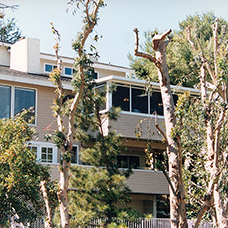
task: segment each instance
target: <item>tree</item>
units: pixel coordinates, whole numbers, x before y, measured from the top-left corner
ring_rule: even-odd
[[[114,132],[110,131],[107,134],[108,129],[104,123],[108,120],[116,121],[120,110],[119,108],[113,108],[105,113],[99,112],[106,102],[106,90],[104,85],[96,85],[92,83],[85,86],[85,91],[82,97],[82,105],[79,106],[76,112],[76,124],[77,128],[76,135],[76,139],[86,146],[81,152],[81,159],[84,164],[91,165],[90,167],[76,166],[71,167],[72,176],[70,180],[70,209],[72,217],[72,226],[77,227],[85,227],[94,219],[101,218],[105,226],[105,227],[114,221],[118,222],[117,218],[134,219],[137,217],[137,213],[130,208],[118,207],[117,203],[122,205],[130,202],[130,190],[127,186],[126,181],[131,173],[130,170],[119,169],[119,165],[117,163],[117,156],[125,150],[122,138]],[[111,92],[111,88],[109,88],[109,92]]]
[[[20,29],[16,26],[16,22],[15,18],[9,19],[8,18],[6,24],[4,20],[5,15],[4,13],[5,9],[10,9],[13,11],[17,9],[18,7],[18,5],[11,5],[13,6],[6,5],[2,3],[0,3],[0,8],[2,11],[0,14],[0,19],[2,19],[2,21],[0,21],[0,41],[3,42],[14,43],[20,39],[22,35]]]
[[[223,144],[219,144],[227,137],[223,129],[226,123],[227,99],[227,47],[222,43],[225,33],[225,29],[218,31],[218,19],[216,19],[214,24],[212,27],[213,36],[211,39],[213,43],[213,62],[210,63],[204,50],[198,38],[197,29],[194,35],[194,39],[192,39],[191,28],[187,26],[187,38],[194,52],[200,56],[201,60],[200,74],[201,90],[201,98],[204,115],[205,133],[207,144],[205,149],[207,153],[207,169],[209,173],[209,182],[207,186],[206,198],[197,216],[195,225],[197,226],[200,219],[205,212],[207,210],[213,206],[216,212],[218,227],[228,227],[228,221],[221,194],[219,187],[219,178],[224,169],[227,165],[226,157],[224,157],[226,154]],[[210,76],[211,82],[213,86],[211,94],[207,94],[208,87],[206,84],[206,69]],[[220,43],[218,33],[222,39]]]
[[[6,25],[4,21],[0,21],[0,41],[3,42],[14,43],[19,40],[22,36],[20,29],[16,26],[16,22],[15,18],[11,18],[13,19],[7,19],[7,21]]]
[[[216,18],[216,16],[211,12],[200,15],[198,13],[192,16],[191,15],[187,16],[186,20],[179,23],[179,30],[174,32],[170,37],[172,41],[167,47],[166,52],[168,57],[167,62],[169,69],[170,82],[174,85],[182,85],[188,87],[193,87],[199,83],[198,70],[200,66],[199,56],[193,54],[192,50],[185,38],[185,30],[188,25],[196,25],[198,29],[200,36],[200,40],[203,47],[208,46],[210,50],[207,50],[207,53],[211,52],[212,45],[210,37],[212,36],[212,32],[210,28],[214,23]],[[136,75],[140,78],[152,81],[158,81],[155,65],[147,59],[137,58],[129,54],[128,56],[129,58],[131,67],[136,70]],[[158,32],[156,28],[154,31],[150,31],[144,32],[144,36],[146,40],[141,46],[142,51],[147,53],[154,54],[152,47],[152,39]],[[219,26],[218,30],[221,31],[223,25],[228,26],[227,21],[220,17],[219,19],[221,23]],[[213,61],[213,55],[208,55],[209,61]],[[225,34],[224,40],[228,39],[227,38],[227,34]],[[207,79],[209,76],[207,73]]]
[[[52,30],[55,35],[56,33],[56,42],[55,49],[58,67],[50,74],[50,79],[56,87],[56,99],[54,99],[53,113],[57,121],[57,129],[54,134],[53,141],[61,151],[62,161],[59,169],[60,171],[60,175],[58,195],[60,206],[61,226],[64,228],[70,227],[68,207],[68,198],[67,194],[68,190],[69,170],[71,163],[71,153],[72,153],[75,128],[74,121],[77,108],[84,90],[85,85],[91,81],[92,62],[87,55],[85,48],[85,43],[88,37],[93,30],[94,26],[96,26],[98,19],[98,9],[104,5],[103,0],[98,0],[94,1],[90,0],[85,1],[81,0],[71,0],[70,3],[74,4],[78,7],[82,6],[84,18],[83,19],[84,26],[81,32],[78,33],[77,39],[73,42],[72,46],[78,55],[74,64],[75,72],[71,83],[73,87],[73,98],[63,103],[65,97],[64,90],[61,83],[61,69],[62,67],[61,60],[58,54],[59,48],[60,35],[52,24]],[[62,116],[67,117],[67,127],[64,127]],[[92,50],[95,47],[91,46]]]
[[[170,86],[170,80],[168,72],[168,67],[166,61],[166,55],[165,51],[168,44],[170,40],[165,40],[166,36],[171,33],[171,29],[165,32],[161,35],[155,35],[152,40],[153,48],[155,56],[151,54],[138,51],[139,41],[138,35],[138,31],[136,28],[134,31],[136,35],[135,54],[137,56],[149,59],[149,60],[155,64],[157,68],[160,87],[164,111],[166,134],[162,133],[165,136],[167,144],[167,151],[169,167],[169,174],[170,180],[169,182],[171,186],[170,195],[170,211],[171,227],[187,227],[187,220],[184,200],[185,196],[182,173],[182,159],[181,146],[179,140],[175,141],[173,139],[171,136],[172,130],[176,125],[176,119],[174,106],[174,102]]]
[[[178,157],[172,156],[171,158],[168,147],[169,167],[173,160],[179,161],[179,165],[171,164],[179,177],[179,187],[173,184],[173,175],[171,174],[172,179],[170,180],[171,190],[171,194],[176,191],[176,199],[170,201],[171,207],[171,223],[174,216],[178,224],[178,212],[180,216],[180,221],[179,226],[186,225],[181,221],[185,221],[184,203],[180,203],[185,199],[182,176],[182,153],[185,152],[184,157],[186,162],[187,172],[183,175],[193,182],[187,192],[197,194],[197,198],[192,198],[191,202],[195,200],[198,203],[189,206],[195,209],[199,208],[195,222],[194,227],[198,227],[200,220],[206,211],[213,208],[215,211],[214,215],[217,220],[218,227],[227,227],[227,217],[221,192],[221,188],[224,191],[223,196],[227,197],[227,185],[225,176],[227,172],[226,147],[226,134],[227,86],[227,47],[222,43],[226,41],[225,26],[219,26],[218,21],[209,14],[209,18],[206,14],[203,19],[212,22],[208,18],[214,19],[214,24],[211,31],[204,28],[199,32],[197,25],[204,25],[200,20],[194,27],[195,31],[193,39],[190,26],[187,27],[187,32],[185,36],[189,42],[188,50],[192,47],[191,58],[196,62],[194,70],[199,77],[201,88],[201,100],[185,101],[179,101],[175,115],[173,111],[174,108],[170,92],[168,72],[165,55],[165,48],[167,44],[163,41],[167,33],[159,36],[155,35],[152,40],[154,50],[156,57],[150,54],[138,52],[138,33],[137,29],[135,30],[136,36],[136,42],[135,55],[146,58],[155,64],[158,69],[158,73],[163,103],[166,128],[166,134],[164,134],[169,147],[173,142],[174,148],[178,150]],[[172,212],[173,202],[176,202],[174,210]],[[205,39],[202,35],[202,31],[205,31]],[[202,191],[193,187],[202,187]],[[196,174],[196,169],[203,175]],[[198,150],[197,158],[193,158]],[[206,138],[206,145],[202,142]],[[171,113],[169,117],[166,112]],[[213,34],[213,37],[206,35]],[[176,124],[176,118],[179,120]],[[156,52],[161,49],[160,53]],[[211,91],[208,94],[207,90]],[[203,26],[198,27],[202,29]]]
[[[12,215],[18,214],[19,218],[19,221],[25,223],[29,222],[32,223],[37,218],[43,216],[44,208],[43,200],[40,194],[40,182],[43,180],[48,180],[50,176],[48,167],[43,166],[36,161],[36,155],[30,149],[28,144],[31,139],[36,136],[35,130],[29,126],[22,116],[18,116],[10,119],[1,119],[0,122],[0,192],[0,223],[3,227]],[[53,192],[50,204],[53,205],[55,198]],[[49,185],[51,187],[51,181]]]

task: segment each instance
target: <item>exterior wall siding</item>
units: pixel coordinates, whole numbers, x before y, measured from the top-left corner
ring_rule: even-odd
[[[140,138],[145,140],[148,136],[148,125],[150,128],[150,138],[154,140],[162,140],[163,138],[158,132],[155,126],[155,118],[148,115],[148,117],[138,115],[129,113],[130,114],[122,113],[121,112],[119,120],[115,122],[114,121],[110,121],[110,126],[113,128],[110,128],[123,136],[123,137],[136,138],[135,130],[137,126],[138,123],[142,120],[144,120],[142,124],[141,125],[142,129],[141,129],[143,134],[142,134]],[[164,119],[165,118],[161,117],[156,119],[160,127],[164,132]]]
[[[163,173],[159,171],[145,170],[133,170],[133,173],[127,181],[127,184],[133,193],[154,194],[169,194],[169,188],[168,183]],[[59,176],[58,165],[51,165],[52,169],[51,172],[52,180],[59,179]]]
[[[125,72],[111,71],[112,70],[97,69],[95,67],[95,71],[99,73],[99,78],[102,78],[107,76],[112,75],[118,76],[125,77]]]

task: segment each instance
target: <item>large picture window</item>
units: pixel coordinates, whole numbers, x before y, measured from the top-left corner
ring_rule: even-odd
[[[148,112],[148,95],[144,90],[140,89],[132,88],[132,112],[145,113],[147,114]]]
[[[130,111],[130,89],[129,87],[117,86],[116,90],[117,91],[113,92],[112,101],[113,106],[118,107],[119,107],[124,111]]]
[[[35,117],[36,111],[36,90],[29,89],[18,87],[10,86],[6,86],[0,85],[0,95],[2,98],[0,101],[0,118],[9,118],[18,114],[26,110],[28,111],[26,115],[24,117],[26,121],[28,121],[33,117]],[[35,124],[35,119],[33,119],[32,124]]]
[[[33,117],[35,117],[35,90],[31,90],[19,88],[15,88],[15,96],[14,111],[14,115],[15,115],[24,111],[25,110],[29,111],[28,112],[25,116],[26,121],[30,120]],[[32,123],[34,124],[34,119]]]
[[[155,91],[150,94],[150,95],[146,92],[145,91],[143,87],[141,87],[130,85],[127,86],[118,84],[116,91],[112,93],[112,105],[116,107],[120,107],[123,111],[128,111],[133,113],[152,114],[155,112],[159,115],[163,116],[163,104],[161,95],[160,91]],[[174,105],[176,105],[178,98],[178,97],[175,93],[173,96],[174,101]]]
[[[0,86],[0,98],[1,96],[0,103],[0,118],[10,118],[11,114],[10,112],[11,102],[11,87],[9,86]]]

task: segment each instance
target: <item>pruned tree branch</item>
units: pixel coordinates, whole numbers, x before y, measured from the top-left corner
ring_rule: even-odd
[[[198,49],[195,44],[192,40],[191,37],[191,28],[189,25],[186,29],[187,33],[187,38],[191,46],[194,51],[199,51],[200,48],[201,59],[202,61],[205,65],[213,82],[216,87],[218,83],[216,75],[214,72],[207,59],[204,55],[202,48],[198,39],[195,33],[195,38],[197,43],[199,47]],[[225,99],[225,94],[221,86],[219,84],[218,88],[218,92],[220,96],[224,99]]]
[[[138,32],[139,32],[137,28],[136,27],[133,31],[135,32],[136,36],[136,40],[135,45],[134,54],[139,57],[147,58],[152,61],[152,62],[157,63],[157,61],[155,57],[150,54],[142,52],[139,52],[138,49],[139,43]]]
[[[217,59],[219,49],[218,40],[217,34],[218,32],[218,18],[216,18],[215,22],[212,26],[213,33],[214,49],[214,61],[215,77],[219,76],[218,75]]]

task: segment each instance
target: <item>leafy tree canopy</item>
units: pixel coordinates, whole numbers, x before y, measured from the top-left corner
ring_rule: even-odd
[[[29,148],[28,143],[35,135],[35,130],[29,127],[28,123],[24,120],[22,116],[18,116],[11,119],[1,119],[0,122],[0,223],[4,224],[10,217],[16,213],[19,217],[19,221],[32,223],[37,217],[42,216],[44,212],[43,201],[40,194],[40,187],[39,185],[41,180],[46,180],[50,178],[49,168],[36,162],[36,155]],[[49,188],[52,200],[53,206],[56,198],[54,192],[54,185],[50,182]]]
[[[6,23],[3,18],[3,20],[0,20],[0,41],[3,42],[14,43],[19,40],[22,36],[20,29],[16,26],[16,22],[15,18],[11,18],[13,19],[7,19]]]
[[[72,166],[71,168],[72,176],[70,180],[70,187],[75,190],[70,192],[70,212],[72,216],[71,220],[72,226],[85,226],[94,219],[101,218],[104,223],[109,224],[118,217],[119,218],[124,217],[130,219],[130,217],[135,219],[137,217],[137,213],[131,209],[123,206],[118,207],[118,204],[123,205],[130,202],[130,190],[127,186],[126,181],[132,171],[128,170],[120,170],[117,162],[117,156],[126,149],[122,146],[122,138],[112,131],[107,134],[104,133],[105,129],[104,124],[107,119],[115,121],[118,118],[119,108],[114,108],[107,112],[101,114],[99,111],[104,107],[106,90],[105,85],[101,86],[90,84],[88,84],[83,95],[82,104],[78,108],[76,119],[77,128],[76,135],[76,139],[81,141],[87,147],[80,151],[81,159],[86,165],[92,165],[92,167],[78,166]]]
[[[194,53],[191,48],[187,40],[186,35],[186,30],[187,26],[197,29],[197,36],[200,41],[205,54],[206,54],[209,61],[213,62],[213,49],[212,30],[211,26],[215,23],[216,17],[212,12],[208,12],[201,15],[197,13],[193,16],[189,15],[185,20],[179,23],[180,30],[174,31],[172,35],[172,42],[168,45],[166,53],[167,57],[167,62],[169,69],[169,73],[171,84],[179,84],[184,86],[191,87],[199,83],[199,79],[198,74],[200,66],[200,53]],[[136,76],[142,79],[147,79],[147,76],[151,81],[158,82],[157,74],[157,70],[155,66],[152,62],[147,59],[133,57],[130,53],[128,56],[130,63],[131,67],[136,70]],[[158,33],[157,28],[156,30],[144,32],[145,42],[140,46],[142,51],[148,53],[153,54],[152,43],[152,39],[154,35]],[[227,21],[220,17],[219,20],[218,38],[224,41],[228,39],[227,35],[224,36],[223,31],[224,26],[228,26]]]

